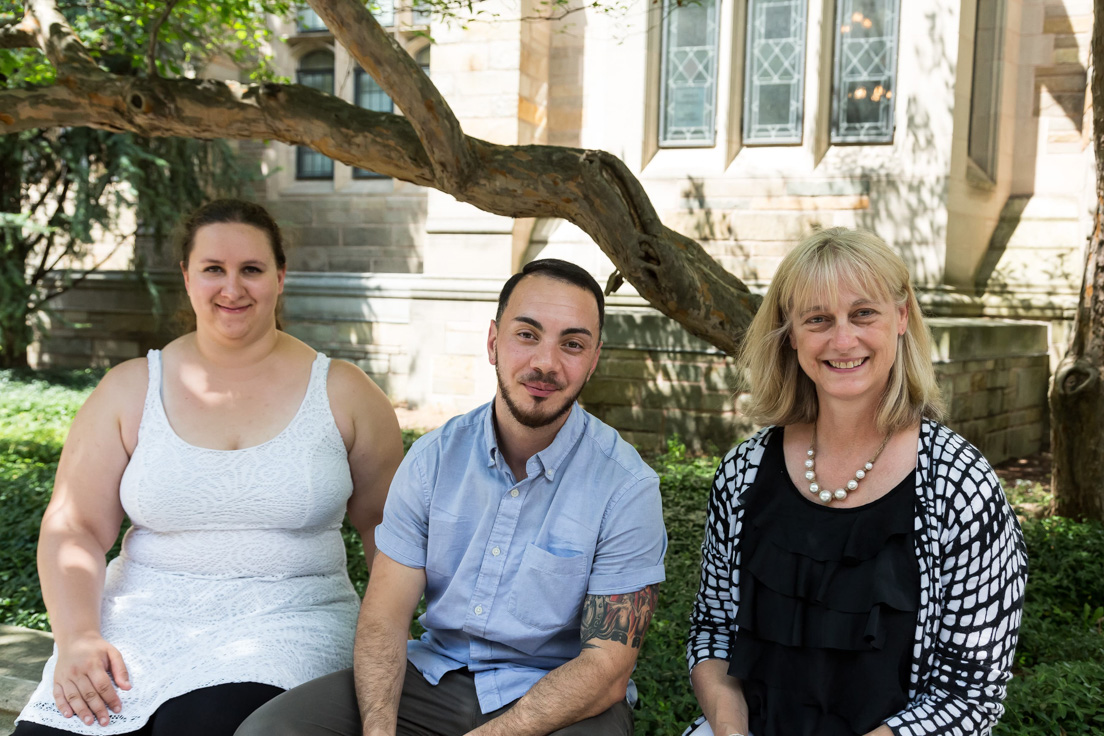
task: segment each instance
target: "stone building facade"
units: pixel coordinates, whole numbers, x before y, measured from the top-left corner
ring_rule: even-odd
[[[995,459],[1036,450],[1046,443],[1046,377],[1062,350],[1078,291],[1094,186],[1086,90],[1092,0],[703,0],[695,5],[637,0],[615,12],[583,7],[555,21],[529,20],[548,11],[543,2],[490,0],[481,5],[496,20],[460,26],[436,23],[409,8],[380,8],[401,42],[430,74],[469,134],[504,144],[548,144],[605,149],[621,157],[639,177],[665,223],[698,240],[719,262],[755,288],[762,289],[793,242],[817,227],[865,227],[879,234],[907,260],[938,340],[934,360],[951,407],[951,423]],[[269,175],[258,192],[290,234],[287,329],[322,350],[357,361],[398,402],[458,412],[484,402],[495,387],[483,348],[497,290],[508,275],[533,257],[552,256],[577,261],[603,282],[614,268],[588,237],[566,222],[541,219],[514,220],[484,213],[438,192],[358,171],[282,144],[251,144]],[[585,403],[644,446],[657,446],[674,431],[695,445],[725,447],[747,432],[736,407],[737,378],[728,360],[653,311],[627,286],[614,296],[602,367],[584,396]],[[109,271],[63,301],[37,356],[42,365],[123,360],[165,339],[163,324],[127,275]],[[309,15],[280,27],[287,40],[273,52],[288,75],[374,109],[389,109],[389,101]],[[177,279],[168,272],[153,276],[169,290]]]

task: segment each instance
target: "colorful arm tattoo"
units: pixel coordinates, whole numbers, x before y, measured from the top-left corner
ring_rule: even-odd
[[[593,648],[598,646],[591,641],[597,639],[616,641],[638,650],[650,624],[658,596],[658,584],[652,584],[636,592],[603,596],[587,595],[584,602],[581,629],[582,649]]]

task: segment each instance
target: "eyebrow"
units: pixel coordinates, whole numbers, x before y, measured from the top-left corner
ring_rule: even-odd
[[[825,310],[821,305],[814,305],[799,313],[799,317],[803,317],[813,312]],[[861,305],[876,303],[876,300],[865,298],[860,298],[851,303],[850,307],[855,307]]]
[[[201,263],[208,264],[222,265],[226,262],[224,260],[213,258],[205,258],[200,260]],[[248,260],[241,263],[241,265],[246,266],[246,265],[263,266],[266,264],[261,260]]]
[[[563,336],[575,334],[582,334],[593,338],[593,333],[588,329],[584,327],[569,327],[561,331],[560,335]],[[524,316],[516,316],[513,321],[528,324],[539,330],[544,331],[544,329],[540,322],[530,317]]]

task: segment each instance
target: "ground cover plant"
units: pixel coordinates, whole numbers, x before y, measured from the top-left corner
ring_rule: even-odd
[[[1052,499],[1040,484],[1022,480],[1005,484],[1011,501],[1024,514],[1023,527],[1030,557],[1030,578],[1014,679],[1010,684],[1006,715],[994,733],[1000,736],[1078,735],[1104,733],[1104,526],[1046,515]],[[102,374],[95,371],[47,373],[0,371],[0,550],[0,622],[49,630],[35,569],[35,544],[39,520],[49,497],[58,457],[70,420]],[[666,560],[667,580],[661,587],[659,604],[634,677],[643,704],[636,714],[636,733],[641,736],[676,736],[697,711],[686,673],[684,637],[697,582],[700,540],[716,457],[690,457],[681,443],[672,439],[665,453],[648,459],[661,477],[665,517],[670,541]],[[368,579],[359,540],[353,529],[344,529],[351,579],[361,593]],[[404,445],[408,448],[417,433],[404,432]]]

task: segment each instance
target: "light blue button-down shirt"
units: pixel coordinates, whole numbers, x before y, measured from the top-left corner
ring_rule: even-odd
[[[497,447],[491,404],[487,404],[418,439],[406,456],[391,485],[382,523],[374,531],[378,550],[405,566],[425,569],[427,610],[420,620],[427,633],[408,644],[408,658],[433,685],[448,671],[465,667],[473,672],[481,709],[486,714],[519,698],[549,671],[580,654],[581,607],[585,596],[630,593],[664,580],[663,557],[667,546],[657,476],[617,433],[576,404],[551,445],[527,460],[525,480],[516,481]]]

